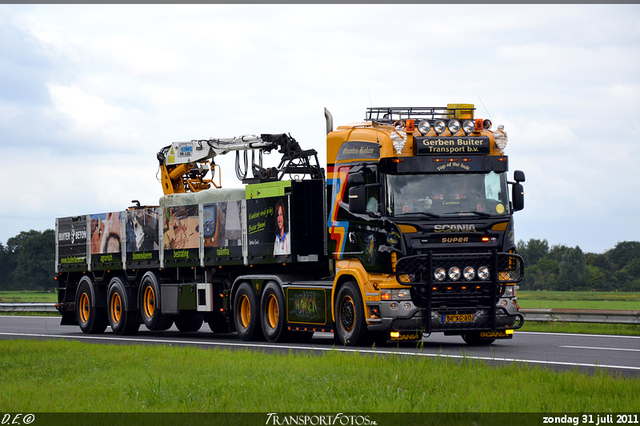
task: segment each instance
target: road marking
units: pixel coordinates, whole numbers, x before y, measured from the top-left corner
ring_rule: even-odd
[[[615,348],[592,347],[582,346],[572,346],[566,345],[568,346],[559,346],[563,348],[585,349],[601,350],[620,351],[625,351],[640,352],[640,349]]]
[[[520,331],[516,331],[517,334],[525,334],[548,335],[568,336],[587,337],[612,338],[635,339],[640,339],[640,336],[626,335],[617,335],[595,334],[589,334],[569,333],[547,332],[538,332]]]
[[[512,358],[502,358],[466,355],[453,355],[449,354],[399,351],[390,351],[374,349],[335,347],[321,347],[313,346],[309,347],[277,344],[267,344],[243,342],[220,342],[166,339],[144,339],[113,337],[103,336],[104,337],[79,335],[75,336],[0,332],[4,336],[50,338],[107,341],[173,344],[203,346],[213,346],[222,347],[227,346],[265,349],[314,350],[326,352],[341,352],[354,353],[396,355],[438,358],[448,358],[466,360],[470,359],[486,361],[515,362],[532,364],[553,365],[575,367],[604,368],[640,371],[640,367],[585,363],[518,359]]]

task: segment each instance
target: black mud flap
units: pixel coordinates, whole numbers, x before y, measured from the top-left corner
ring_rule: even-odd
[[[66,313],[62,315],[60,326],[61,325],[79,325],[76,318],[74,313]]]

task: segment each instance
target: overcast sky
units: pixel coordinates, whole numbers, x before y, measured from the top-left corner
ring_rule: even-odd
[[[444,106],[448,103],[472,103],[477,107],[476,115],[504,125],[509,138],[510,176],[517,168],[527,173],[525,210],[516,214],[516,240],[547,239],[550,245],[580,246],[584,252],[602,253],[620,241],[640,240],[640,5],[0,5],[0,243],[28,229],[44,230],[55,226],[55,217],[124,210],[136,199],[147,205],[157,204],[162,192],[157,177],[156,153],[169,142],[250,134],[290,132],[305,149],[315,148],[325,163],[325,127],[323,108],[329,108],[337,125],[362,120],[367,106]],[[237,187],[232,156],[216,159],[223,168],[222,186]]]

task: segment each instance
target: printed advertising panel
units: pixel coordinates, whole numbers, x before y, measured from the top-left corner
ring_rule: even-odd
[[[130,262],[146,262],[159,260],[159,240],[160,208],[142,209],[130,210],[125,212],[126,243],[127,259]]]
[[[90,220],[91,244],[92,264],[107,264],[120,263],[122,260],[121,250],[122,236],[121,212],[110,212],[112,213],[92,214]]]
[[[203,230],[205,253],[205,259],[215,259],[216,264],[242,263],[242,201],[229,201],[203,205]]]
[[[164,207],[163,243],[165,252],[164,256],[166,261],[186,261],[190,262],[199,260],[199,224],[198,205],[190,205],[186,206]]]
[[[248,253],[250,257],[263,256],[263,257],[282,256],[291,256],[291,237],[289,223],[289,196],[283,196],[277,197],[247,200]]]
[[[327,322],[326,302],[327,296],[325,289],[297,288],[287,288],[286,292],[287,296],[287,322],[292,323],[296,323],[325,325]]]
[[[59,218],[57,228],[58,260],[58,264],[65,268],[70,268],[75,266],[79,266],[83,267],[86,262],[87,240],[87,225],[86,216],[78,216],[74,217]]]

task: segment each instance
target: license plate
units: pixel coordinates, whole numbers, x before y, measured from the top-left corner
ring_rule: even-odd
[[[454,315],[443,315],[443,322],[473,322],[473,314],[456,314]]]

